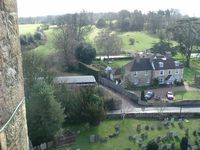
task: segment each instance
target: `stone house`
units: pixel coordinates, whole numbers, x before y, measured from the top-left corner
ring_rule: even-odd
[[[180,82],[182,81],[183,77],[183,64],[182,64],[170,57],[162,56],[164,55],[144,56],[140,57],[142,56],[137,55],[130,63],[124,66],[125,73],[123,79],[125,84],[129,83],[138,86],[144,86],[149,85],[152,83],[153,79],[157,79],[158,80],[160,85],[163,84],[174,84],[175,81]]]

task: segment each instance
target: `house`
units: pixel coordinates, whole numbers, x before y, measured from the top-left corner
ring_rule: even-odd
[[[128,81],[129,82],[134,85],[141,86],[143,86],[150,85],[154,79],[158,79],[159,84],[174,84],[175,81],[180,82],[182,81],[183,77],[183,64],[172,58],[161,55],[150,55],[144,56],[136,55],[133,61],[132,61],[128,64],[124,66],[125,71],[123,79],[126,85]]]
[[[157,78],[159,80],[159,84],[174,84],[175,80],[179,82],[183,79],[183,63],[182,65],[179,61],[172,59],[174,58],[162,56],[159,57],[155,56],[152,62],[153,70],[153,78]]]
[[[96,85],[96,81],[94,76],[63,76],[61,77],[55,77],[53,81],[54,81],[55,84],[66,84],[71,87],[81,87],[90,86],[94,86]]]

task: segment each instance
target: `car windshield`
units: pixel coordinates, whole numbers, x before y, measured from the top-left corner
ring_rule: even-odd
[[[173,95],[173,93],[172,92],[168,92],[169,95]]]

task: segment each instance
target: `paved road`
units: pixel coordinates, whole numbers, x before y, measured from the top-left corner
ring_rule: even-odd
[[[128,114],[135,113],[161,113],[159,112],[168,113],[180,113],[180,110],[183,113],[200,113],[200,107],[140,107],[132,102],[126,99],[120,95],[103,86],[101,86],[105,89],[110,93],[111,93],[116,96],[122,100],[122,108],[121,110],[111,111],[106,114],[119,114],[124,113]]]
[[[162,113],[160,112],[165,113],[180,113],[181,110],[181,113],[200,113],[200,107],[191,107],[187,108],[183,107],[185,108],[175,107],[148,107],[138,108],[134,107],[136,108],[133,107],[132,109],[128,109],[118,110],[106,113],[109,114],[119,114],[123,113],[127,114],[138,113]]]

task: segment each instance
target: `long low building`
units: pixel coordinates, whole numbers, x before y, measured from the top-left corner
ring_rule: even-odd
[[[62,76],[60,77],[55,77],[54,79],[54,83],[57,84],[66,84],[70,85],[83,86],[88,86],[95,85],[96,83],[95,77],[93,76]]]

